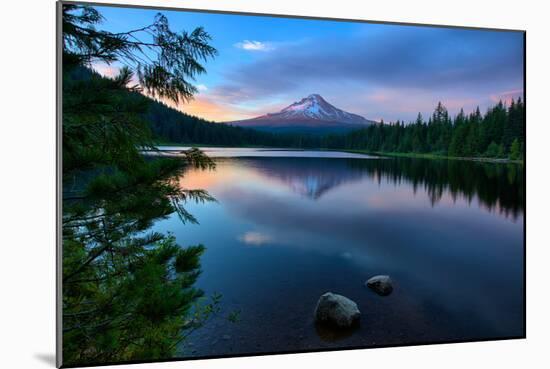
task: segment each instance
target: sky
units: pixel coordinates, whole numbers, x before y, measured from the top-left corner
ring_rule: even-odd
[[[339,108],[377,121],[414,120],[419,112],[428,117],[440,100],[455,115],[462,107],[467,114],[478,106],[483,111],[501,100],[506,102],[523,96],[523,34],[519,32],[479,30],[285,18],[262,16],[219,14],[160,10],[167,17],[172,31],[190,31],[201,25],[212,37],[212,44],[218,51],[218,55],[204,64],[208,73],[198,76],[194,82],[199,91],[193,101],[175,106],[180,110],[213,121],[220,122],[251,118],[271,112],[275,112],[312,93],[320,94],[330,103]],[[113,32],[120,32],[142,27],[151,23],[158,11],[149,9],[97,7],[106,20],[98,27]],[[95,65],[96,69],[107,76],[116,73],[117,65]]]

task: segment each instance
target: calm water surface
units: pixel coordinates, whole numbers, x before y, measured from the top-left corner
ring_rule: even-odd
[[[270,157],[325,158],[356,158],[360,159],[379,158],[377,157],[356,153],[332,151],[326,151],[304,150],[299,149],[291,150],[287,149],[265,148],[236,148],[214,147],[200,148],[211,158],[246,157]],[[156,148],[166,155],[177,155],[183,150],[191,149],[190,147],[174,146],[161,146]]]
[[[200,225],[182,225],[176,216],[156,223],[156,230],[171,231],[182,245],[203,244],[208,248],[202,259],[203,272],[197,284],[207,295],[217,292],[223,294],[222,313],[193,334],[180,348],[179,356],[203,356],[291,351],[338,347],[370,346],[519,336],[523,334],[523,166],[439,160],[376,158],[356,154],[296,151],[236,149],[209,149],[210,156],[217,157],[215,171],[188,170],[180,179],[181,187],[206,189],[217,199],[217,203],[189,204],[187,209],[199,219]],[[335,333],[314,325],[313,312],[318,297],[327,291],[342,294],[357,302],[362,314],[360,327],[352,331]],[[389,297],[381,297],[364,287],[364,281],[375,274],[389,274],[394,281],[394,291]],[[240,310],[239,322],[233,323],[226,319],[228,312]]]

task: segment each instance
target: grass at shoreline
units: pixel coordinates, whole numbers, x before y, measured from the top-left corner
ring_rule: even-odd
[[[411,158],[438,160],[452,160],[475,161],[493,163],[503,163],[524,164],[524,160],[513,160],[506,158],[474,157],[457,157],[442,155],[427,153],[412,153],[390,152],[376,152],[365,150],[341,149],[335,149],[319,148],[315,149],[303,148],[282,148],[278,147],[275,149],[302,150],[336,151],[370,155]],[[164,142],[155,144],[158,146],[178,146],[201,147],[209,148],[224,147],[229,147],[224,145],[215,145],[184,143],[171,143]],[[230,146],[236,148],[263,148],[268,149],[273,147],[265,146],[256,146],[249,145],[245,146]]]
[[[419,158],[423,159],[446,160],[456,160],[477,161],[484,162],[501,163],[505,163],[524,164],[524,160],[513,160],[506,158],[477,157],[457,157],[442,155],[427,153],[411,153],[389,152],[375,152],[364,150],[338,150],[353,153],[359,153],[364,154],[385,156],[396,157]]]

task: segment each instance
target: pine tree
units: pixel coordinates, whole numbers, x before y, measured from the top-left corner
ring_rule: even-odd
[[[101,14],[93,7],[63,4],[63,15],[63,235],[63,356],[65,365],[78,365],[125,360],[149,360],[170,357],[186,333],[200,326],[203,313],[215,312],[219,298],[201,303],[203,307],[193,312],[203,293],[193,286],[200,272],[200,256],[205,248],[201,245],[181,247],[172,236],[147,231],[154,221],[176,212],[184,222],[194,222],[195,218],[184,208],[187,201],[213,201],[206,191],[181,188],[176,180],[185,166],[212,168],[214,163],[197,149],[185,151],[182,160],[144,160],[139,148],[154,148],[149,123],[144,118],[149,104],[137,92],[144,91],[151,95],[167,98],[177,101],[189,99],[195,91],[188,79],[205,70],[193,56],[203,59],[214,54],[214,49],[206,43],[210,37],[200,28],[189,34],[170,32],[166,18],[159,14],[153,24],[143,29],[153,34],[155,41],[150,47],[159,59],[148,64],[139,56],[143,51],[136,31],[115,34],[97,29],[102,19]],[[115,62],[126,64],[114,79],[103,78],[88,70],[93,62]],[[139,75],[139,86],[131,86],[135,72]]]
[[[512,160],[519,160],[521,157],[520,145],[518,140],[519,139],[515,138],[511,145],[509,158]]]

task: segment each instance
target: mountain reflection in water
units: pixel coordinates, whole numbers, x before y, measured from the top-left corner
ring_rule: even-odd
[[[489,210],[496,209],[514,217],[522,214],[524,206],[524,170],[523,166],[516,164],[486,163],[470,161],[446,160],[431,160],[400,158],[386,158],[365,160],[349,158],[292,158],[292,166],[288,165],[289,158],[273,157],[231,159],[223,158],[217,160],[222,172],[226,163],[230,163],[248,171],[247,175],[256,175],[275,180],[286,185],[294,192],[314,200],[319,198],[332,189],[347,183],[356,182],[366,177],[378,183],[383,182],[397,186],[406,182],[411,185],[415,194],[420,188],[428,194],[431,204],[435,205],[446,193],[455,201],[460,196],[471,202],[476,199]],[[193,177],[217,177],[220,182],[225,174],[201,173],[197,170]],[[201,178],[194,178],[194,183],[185,183],[190,188],[201,185]]]
[[[321,161],[313,159],[295,158],[291,167],[287,165],[287,160],[276,158],[266,158],[260,162],[257,160],[247,159],[259,174],[272,178],[285,184],[294,192],[314,200],[318,199],[324,194],[334,188],[349,182],[353,182],[359,180],[369,174],[365,171],[361,170],[350,170],[350,163],[345,159],[334,159]]]

